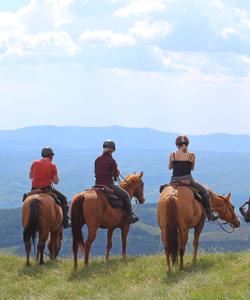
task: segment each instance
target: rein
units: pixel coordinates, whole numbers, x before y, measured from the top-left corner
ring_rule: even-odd
[[[121,181],[120,177],[126,182],[128,186],[131,186],[131,183],[127,181],[125,177],[120,174],[117,178],[117,181],[119,184],[120,185],[122,181]],[[137,205],[139,203],[137,199],[135,197],[135,201]],[[132,198],[134,197],[133,195]]]
[[[235,228],[228,222],[227,221],[225,222],[220,222],[218,219],[216,222],[223,231],[227,233],[231,233],[233,232]],[[229,208],[229,205],[227,201],[225,209],[222,215],[220,215],[220,217],[222,220],[225,216]],[[224,225],[226,225],[229,224],[232,229],[233,230],[228,231],[230,230],[225,229]],[[207,223],[214,224],[213,222],[209,222]]]

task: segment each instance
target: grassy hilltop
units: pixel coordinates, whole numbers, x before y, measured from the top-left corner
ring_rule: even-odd
[[[81,260],[78,271],[72,269],[72,260],[59,260],[55,262],[47,261],[43,267],[37,266],[33,260],[30,268],[24,267],[24,258],[2,254],[0,256],[0,300],[9,299],[113,299],[157,299],[186,300],[191,299],[196,300],[229,300],[250,299],[250,253],[242,252],[240,253],[214,254],[206,254],[199,256],[197,266],[192,266],[190,256],[186,256],[186,270],[181,272],[177,269],[170,275],[165,274],[165,256],[151,256],[131,257],[125,262],[118,257],[114,257],[107,263],[101,258],[91,261],[90,267],[83,269]]]

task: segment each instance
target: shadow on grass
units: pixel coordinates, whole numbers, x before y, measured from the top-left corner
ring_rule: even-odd
[[[121,268],[127,264],[133,263],[133,262],[137,258],[131,257],[125,260],[122,258],[112,258],[108,261],[103,260],[105,259],[99,260],[91,261],[88,267],[84,267],[83,264],[83,260],[78,261],[78,269],[72,269],[71,273],[69,275],[68,280],[71,281],[79,280],[88,278],[94,275],[103,275],[107,276]]]
[[[205,258],[202,257],[198,258],[197,264],[193,264],[192,261],[185,264],[184,269],[185,270],[180,270],[178,264],[176,265],[171,273],[167,272],[165,277],[163,280],[164,283],[171,284],[169,285],[175,284],[184,279],[192,274],[197,273],[205,273],[211,268],[218,264],[219,263],[220,265],[222,261],[222,257],[218,256],[219,257],[213,257],[213,259]],[[231,256],[226,259],[231,261],[237,259],[238,259],[238,257],[234,255],[229,255]]]
[[[24,266],[19,270],[18,274],[21,276],[34,277],[38,277],[48,270],[58,268],[58,267],[61,263],[62,262],[58,260],[50,261],[52,260],[48,260],[43,264],[45,265],[39,265],[39,263],[33,260],[30,266],[26,266],[24,263]]]

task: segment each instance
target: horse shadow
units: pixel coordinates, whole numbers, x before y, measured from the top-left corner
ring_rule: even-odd
[[[205,258],[201,256],[200,256],[196,264],[193,264],[192,261],[188,261],[185,266],[184,270],[180,270],[178,264],[174,267],[172,272],[166,272],[166,274],[162,282],[169,285],[173,285],[183,280],[187,277],[188,277],[192,274],[199,273],[205,273],[219,263],[220,263],[222,258],[219,256],[215,258],[211,259]],[[233,260],[237,258],[233,256],[229,259]]]
[[[87,266],[87,267],[80,263],[79,264],[77,269],[73,268],[71,272],[68,277],[68,281],[72,281],[86,279],[90,278],[93,275],[97,275],[108,276],[119,269],[121,266],[126,264],[127,263],[132,263],[137,258],[131,257],[124,259],[115,257],[111,258],[107,261],[106,261],[102,258],[98,258],[94,261],[91,262],[89,266]]]
[[[33,278],[35,277],[39,277],[45,272],[46,274],[47,270],[52,270],[59,267],[62,262],[59,260],[47,260],[49,261],[44,261],[46,262],[42,265],[39,265],[39,263],[35,261],[34,263],[33,260],[30,266],[28,266],[24,265],[18,272],[19,277],[20,276],[31,277]]]

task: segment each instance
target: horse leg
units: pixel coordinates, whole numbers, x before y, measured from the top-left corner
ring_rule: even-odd
[[[201,233],[204,226],[204,221],[206,220],[202,220],[194,229],[194,236],[193,245],[194,249],[193,258],[193,264],[196,264],[197,260],[198,249],[199,243],[199,238]]]
[[[183,270],[184,266],[184,258],[185,248],[188,238],[188,230],[185,229],[180,232],[180,246],[179,250],[180,262],[180,270]]]
[[[106,254],[106,260],[108,260],[110,251],[112,247],[112,238],[114,230],[115,229],[108,229],[107,234],[107,239]]]
[[[26,257],[26,266],[30,266],[30,258],[29,260],[30,256],[31,246],[30,240],[26,240],[25,243]]]
[[[39,240],[37,248],[38,250],[38,254],[40,257],[39,264],[42,265],[44,264],[44,260],[43,258],[45,246],[46,241],[48,237],[49,233],[47,230],[46,232],[40,233],[39,234]]]
[[[91,247],[92,244],[96,237],[97,229],[96,227],[89,227],[88,230],[88,235],[85,245],[85,252],[84,261],[84,265],[87,266],[89,262],[89,254]]]
[[[127,238],[130,226],[131,225],[127,225],[127,224],[121,228],[122,244],[122,255],[123,259],[126,259],[126,252]]]
[[[166,259],[167,267],[166,271],[169,272],[171,272],[171,268],[170,261],[169,251],[167,245],[167,233],[165,228],[161,228],[161,235],[164,247],[164,250]]]

